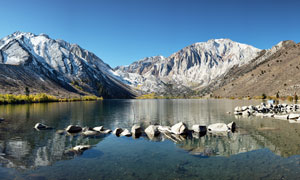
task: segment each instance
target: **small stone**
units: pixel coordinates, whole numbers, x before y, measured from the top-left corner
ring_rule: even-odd
[[[100,133],[107,134],[111,133],[113,131],[110,129],[102,129],[100,132]]]
[[[99,131],[99,132],[103,130],[103,126],[97,126],[99,127],[94,127],[93,130],[95,131]]]
[[[76,125],[69,125],[66,129],[67,132],[70,133],[77,133],[82,131],[82,128],[80,126]]]
[[[73,147],[72,150],[77,151],[84,151],[89,149],[92,147],[89,145],[80,145]]]
[[[42,130],[53,129],[51,127],[41,123],[38,123],[33,127],[38,130]]]

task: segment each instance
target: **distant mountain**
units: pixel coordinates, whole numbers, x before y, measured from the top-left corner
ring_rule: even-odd
[[[229,97],[256,96],[260,96],[265,93],[268,96],[276,96],[277,92],[281,96],[293,96],[295,92],[299,97],[300,91],[300,43],[297,44],[293,41],[283,41],[268,50],[263,50],[259,56],[251,61],[249,64],[230,70],[225,77],[219,79],[206,90],[215,96]]]
[[[232,68],[237,66],[238,67],[248,63],[253,59],[258,56],[261,50],[249,45],[243,44],[227,39],[213,39],[206,42],[195,43],[195,44],[188,46],[166,58],[161,56],[159,56],[148,58],[135,62],[128,66],[120,66],[115,69],[116,73],[126,80],[129,85],[138,89],[145,93],[149,93],[153,92],[163,94],[173,93],[174,94],[191,93],[194,91],[206,86],[213,82],[216,78],[220,77],[228,72]]]
[[[44,34],[37,35],[30,33],[17,32],[0,40],[0,84],[1,88],[0,93],[24,93],[25,86],[30,88],[31,92],[44,92],[59,96],[93,94],[107,98],[131,98],[135,96],[134,92],[130,87],[123,83],[110,67],[94,54],[82,48],[76,44],[71,44],[61,40],[55,40]]]

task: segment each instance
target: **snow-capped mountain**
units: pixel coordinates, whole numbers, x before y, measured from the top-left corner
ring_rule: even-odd
[[[108,98],[129,98],[134,96],[132,90],[126,85],[119,80],[120,78],[114,74],[113,70],[99,58],[95,54],[83,49],[76,44],[71,44],[61,40],[55,40],[44,34],[37,35],[30,33],[17,32],[0,40],[0,64],[5,65],[13,65],[22,68],[26,67],[31,69],[35,75],[39,75],[40,81],[48,80],[59,85],[68,91],[79,93],[87,92]]]
[[[167,87],[178,87],[177,89],[184,88],[182,87],[193,89],[205,86],[212,82],[215,78],[219,77],[225,73],[231,68],[237,65],[239,66],[247,63],[258,55],[261,50],[249,45],[236,42],[229,39],[213,39],[206,42],[195,43],[195,44],[188,46],[166,58],[159,56],[148,58],[135,62],[128,66],[120,66],[115,69],[120,76],[127,80],[128,84],[145,92],[158,92],[167,91],[160,88],[153,88],[152,84],[159,85],[164,88]]]

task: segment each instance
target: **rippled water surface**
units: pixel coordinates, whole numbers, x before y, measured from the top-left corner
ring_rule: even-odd
[[[287,121],[268,118],[260,118],[254,117],[246,118],[238,117],[225,113],[233,110],[236,105],[258,105],[260,101],[224,100],[106,100],[98,102],[52,103],[46,104],[14,105],[0,106],[0,116],[6,119],[0,123],[0,179],[36,179],[40,180],[49,179],[140,179],[226,179],[300,179],[300,124],[291,124]],[[74,136],[56,134],[56,130],[63,129],[70,124],[75,124],[92,127],[102,125],[107,128],[113,129],[117,127],[129,128],[136,123],[140,124],[145,128],[150,124],[172,125],[182,120],[190,127],[194,124],[208,125],[214,123],[235,121],[238,127],[237,132],[227,134],[223,136],[216,136],[212,135],[181,137],[172,141],[163,135],[151,140],[145,135],[139,138],[127,137],[117,137],[113,135],[102,135],[96,138],[85,138],[80,135]],[[63,153],[68,149],[81,144],[90,144],[92,148],[77,156],[73,156]],[[32,128],[39,121],[55,128],[54,130],[36,131]]]

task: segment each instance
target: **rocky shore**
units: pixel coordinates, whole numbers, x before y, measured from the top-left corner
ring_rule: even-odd
[[[300,123],[300,105],[298,104],[275,104],[271,103],[265,104],[267,103],[261,103],[260,105],[254,106],[253,105],[240,107],[240,106],[235,107],[234,111],[234,115],[246,117],[254,116],[261,117],[266,117],[278,119],[282,120],[286,120],[290,123]]]

